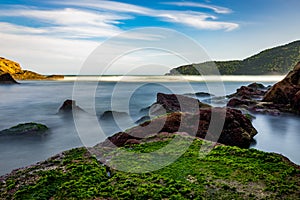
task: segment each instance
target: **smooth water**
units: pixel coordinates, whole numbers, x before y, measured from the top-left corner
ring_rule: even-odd
[[[85,145],[91,146],[100,142],[108,136],[132,126],[136,120],[143,116],[140,110],[152,104],[155,101],[157,92],[180,94],[198,92],[207,92],[219,95],[223,93],[228,94],[234,93],[239,86],[248,84],[252,81],[243,82],[243,81],[236,82],[228,81],[224,82],[224,88],[222,83],[210,82],[206,84],[203,82],[164,81],[146,82],[144,78],[142,81],[124,82],[120,82],[108,81],[99,83],[95,81],[82,81],[76,83],[74,88],[74,81],[24,81],[19,85],[0,86],[1,101],[0,102],[0,113],[1,117],[0,130],[25,122],[38,122],[46,125],[51,129],[46,134],[34,136],[12,136],[8,137],[0,136],[0,175],[7,173],[16,168],[23,167],[46,159],[62,151]],[[259,133],[255,138],[256,142],[252,147],[262,150],[272,152],[276,152],[284,155],[294,162],[300,164],[299,146],[300,136],[300,118],[292,115],[273,116],[263,115],[256,115],[256,119],[252,122]],[[82,121],[74,123],[72,117],[58,114],[58,109],[66,99],[73,99],[77,101],[77,104],[87,112],[78,118]],[[98,120],[102,113],[108,110],[127,112],[130,116],[127,120],[122,119],[117,122]],[[225,102],[215,102],[212,104],[222,106]],[[264,82],[265,85],[272,85],[275,81],[270,82]],[[206,101],[208,97],[204,97],[199,100]]]

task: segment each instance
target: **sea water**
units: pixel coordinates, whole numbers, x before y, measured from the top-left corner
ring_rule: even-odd
[[[182,94],[200,92],[206,92],[217,95],[234,93],[240,86],[255,82],[261,82],[265,85],[271,85],[283,78],[282,76],[247,76],[199,77],[194,76],[182,78],[178,77],[152,76],[135,76],[129,77],[113,76],[101,77],[89,76],[77,78],[70,76],[61,81],[23,81],[18,85],[10,85],[0,86],[1,99],[0,104],[0,113],[1,117],[0,130],[11,127],[20,123],[31,122],[37,122],[47,125],[50,129],[45,134],[33,136],[23,135],[7,137],[0,137],[0,175],[7,173],[16,168],[23,167],[46,159],[65,150],[86,145],[92,146],[102,141],[107,137],[117,132],[134,126],[134,122],[144,115],[140,110],[154,103],[158,92]],[[296,116],[285,114],[278,116],[256,114],[253,124],[258,131],[255,141],[251,147],[265,151],[280,153],[287,157],[294,162],[300,164],[299,146],[300,138],[300,118]],[[75,99],[78,105],[87,112],[83,116],[84,125],[80,125],[70,116],[58,114],[58,109],[66,99]],[[100,120],[101,113],[110,110],[129,113],[130,121],[120,120],[116,122],[108,120]],[[210,103],[216,106],[224,106],[226,102],[211,102],[208,97],[200,97],[199,100]],[[94,134],[100,132],[97,136],[91,135]]]

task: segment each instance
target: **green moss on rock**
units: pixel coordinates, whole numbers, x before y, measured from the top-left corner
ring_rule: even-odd
[[[252,149],[241,149],[237,147],[223,146],[216,146],[207,156],[199,156],[200,146],[211,144],[203,140],[195,139],[186,152],[170,165],[154,172],[138,174],[112,170],[102,164],[84,148],[75,149],[65,152],[37,165],[15,171],[8,175],[0,178],[0,199],[7,199],[298,199],[300,194],[299,166],[294,165],[281,156],[273,153],[266,153]],[[123,156],[124,150],[139,153],[152,152],[167,145],[171,139],[165,141],[153,142],[135,145],[128,147],[119,148],[107,154],[108,157],[114,155],[109,164],[130,164],[131,160]],[[183,137],[176,141],[179,147],[189,140]],[[172,156],[176,151],[171,150],[160,153]],[[147,156],[142,156],[140,161],[147,160]],[[107,176],[107,170],[111,171],[111,176]]]
[[[32,122],[29,123],[19,124],[8,129],[6,129],[2,131],[0,131],[0,135],[14,135],[19,134],[42,133],[48,130],[48,127],[45,125]]]

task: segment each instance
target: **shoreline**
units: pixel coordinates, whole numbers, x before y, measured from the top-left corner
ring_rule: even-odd
[[[147,76],[133,76],[111,75],[100,76],[88,75],[77,76],[75,75],[64,75],[63,79],[52,80],[55,81],[82,81],[105,82],[242,82],[240,81],[247,82],[277,82],[283,79],[286,75],[268,75],[264,76],[254,75],[228,75],[216,76],[214,75],[204,76],[155,76],[151,75]]]

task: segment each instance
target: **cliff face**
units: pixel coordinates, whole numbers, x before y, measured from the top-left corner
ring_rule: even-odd
[[[22,70],[19,64],[13,61],[0,57],[0,75],[7,73],[11,74],[22,73]]]
[[[12,61],[2,57],[0,57],[0,75],[2,75],[8,73],[15,79],[20,80],[38,80],[51,79],[49,80],[58,79],[63,79],[63,76],[54,76],[56,75],[48,76],[42,75],[38,73],[27,70],[23,70],[20,65],[19,63]]]

